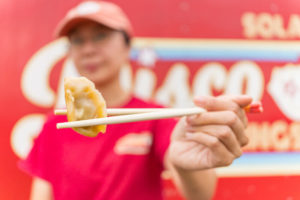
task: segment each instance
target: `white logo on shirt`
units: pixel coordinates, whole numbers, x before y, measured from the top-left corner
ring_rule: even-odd
[[[150,150],[150,148],[153,142],[153,138],[151,133],[147,132],[142,132],[144,133],[130,133],[120,138],[116,143],[114,148],[114,152],[117,154],[122,154],[141,155],[148,154]]]

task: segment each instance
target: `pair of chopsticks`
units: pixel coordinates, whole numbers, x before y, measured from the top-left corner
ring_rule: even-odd
[[[133,122],[159,119],[179,117],[191,115],[200,114],[207,111],[200,107],[194,107],[192,108],[132,108],[124,109],[126,108],[120,109],[107,109],[107,115],[121,115],[119,116],[107,117],[76,121],[71,122],[57,123],[57,129],[68,128],[83,127],[108,124],[113,124]],[[262,113],[262,106],[260,102],[256,102],[258,103],[253,103],[244,108],[245,112],[252,113]],[[67,110],[55,110],[55,115],[65,115],[67,112]]]

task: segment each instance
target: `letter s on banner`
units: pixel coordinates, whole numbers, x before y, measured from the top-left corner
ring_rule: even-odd
[[[55,64],[65,56],[67,51],[67,40],[63,38],[54,41],[47,45],[43,47],[36,53],[31,57],[25,66],[21,78],[21,89],[25,98],[33,104],[40,107],[44,107],[48,108],[53,106],[55,102],[56,98],[55,92],[51,89],[49,83],[50,73]],[[18,156],[22,158],[25,158],[31,149],[33,144],[33,141],[40,131],[44,123],[45,119],[45,114],[28,114],[17,121],[12,130],[11,137],[11,144],[13,152]]]
[[[66,54],[67,50],[67,42],[65,38],[57,40],[45,46],[32,56],[24,68],[21,79],[21,88],[24,95],[31,103],[40,107],[50,107],[54,105],[55,99],[55,95],[54,91],[50,88],[49,83],[49,77],[51,70],[59,60],[63,58]]]

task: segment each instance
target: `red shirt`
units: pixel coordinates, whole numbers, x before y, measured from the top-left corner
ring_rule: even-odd
[[[94,138],[85,137],[75,132],[71,129],[56,129],[56,123],[67,121],[66,116],[50,116],[43,128],[39,136],[35,141],[34,146],[26,160],[19,163],[21,168],[32,175],[49,181],[52,185],[55,199],[59,200],[63,199],[82,200],[107,199],[111,200],[130,199],[157,200],[162,199],[162,184],[160,176],[163,169],[163,161],[165,152],[168,147],[170,139],[170,135],[176,122],[174,119],[167,119],[129,123],[108,125],[106,134],[100,134]],[[157,105],[145,102],[136,98],[132,98],[131,101],[123,108],[143,108],[158,107]]]

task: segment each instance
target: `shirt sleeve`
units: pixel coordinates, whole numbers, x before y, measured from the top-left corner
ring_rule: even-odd
[[[155,153],[158,157],[162,165],[164,164],[164,159],[167,148],[168,149],[170,142],[171,135],[174,128],[177,122],[177,120],[173,119],[160,119],[162,120],[157,120],[155,121],[154,136],[154,149]]]
[[[41,131],[39,135],[34,141],[34,145],[26,159],[19,161],[18,165],[20,169],[33,176],[35,176],[48,181],[51,182],[55,176],[57,166],[55,166],[57,156],[56,155],[59,150],[58,141],[55,139],[56,135],[56,124],[54,119],[48,118]]]

